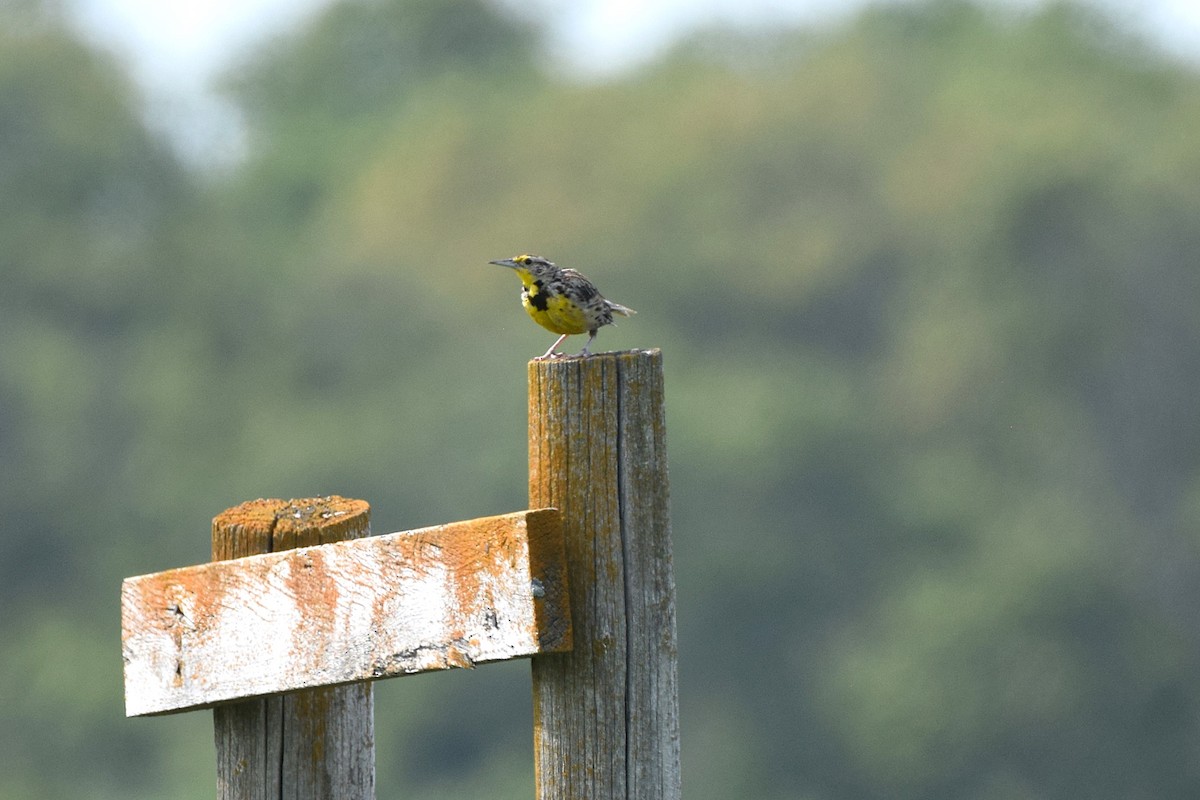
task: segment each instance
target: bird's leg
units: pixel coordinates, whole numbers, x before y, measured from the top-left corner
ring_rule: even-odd
[[[569,334],[562,334],[554,343],[543,355],[534,359],[535,360],[544,360],[548,358],[552,358],[558,355],[555,351],[556,351],[560,344],[566,339]]]
[[[579,355],[584,357],[592,355],[588,349],[596,337],[598,331],[591,331],[588,341],[585,344]]]

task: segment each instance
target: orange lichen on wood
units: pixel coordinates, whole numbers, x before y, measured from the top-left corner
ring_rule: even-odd
[[[457,667],[566,649],[571,643],[561,528],[556,510],[542,509],[218,562],[127,579],[121,591],[127,715],[163,713],[278,692]],[[267,518],[255,508],[244,519],[246,527],[261,526]]]
[[[234,558],[362,537],[369,534],[369,504],[363,500],[332,496],[288,500],[278,499],[260,499],[244,502],[221,513],[213,521],[213,551],[216,558]]]
[[[312,798],[336,797],[342,800],[374,800],[373,689],[371,682],[315,688],[221,704],[213,709],[214,737],[216,746],[218,797],[222,800],[275,797]],[[213,520],[213,560],[276,552],[296,547],[364,537],[370,534],[369,506],[364,501],[332,496],[294,500],[256,500],[225,511]]]

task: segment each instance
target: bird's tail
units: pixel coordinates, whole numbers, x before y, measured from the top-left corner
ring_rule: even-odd
[[[629,317],[637,313],[635,310],[614,302],[608,300],[604,300],[612,312],[627,317]]]

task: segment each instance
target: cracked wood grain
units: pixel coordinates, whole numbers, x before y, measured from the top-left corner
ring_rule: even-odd
[[[249,532],[257,540],[312,541],[314,545],[130,578],[122,586],[122,604],[127,714],[131,716],[178,711],[292,690],[356,682],[432,670],[458,668],[568,648],[571,640],[558,512],[544,508],[379,536],[316,545],[320,535],[302,539],[277,524]]]
[[[562,511],[575,647],[568,653],[540,655],[532,659],[536,796],[540,800],[677,800],[680,796],[679,734],[675,597],[672,567],[661,350],[649,350],[535,361],[529,363],[529,495],[532,506],[555,506]]]

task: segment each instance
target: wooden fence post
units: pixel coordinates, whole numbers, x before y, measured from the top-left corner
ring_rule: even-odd
[[[562,515],[574,636],[573,652],[535,656],[532,661],[536,795],[539,800],[677,800],[680,796],[679,735],[674,583],[672,573],[661,351],[656,349],[529,362],[529,406],[530,506],[559,508]]]
[[[217,706],[213,709],[217,762],[219,800],[330,800],[374,800],[373,692],[369,681],[341,686],[325,687]],[[213,520],[212,553],[215,561],[369,536],[369,507],[365,501],[334,497],[305,500],[256,500],[228,509]]]

